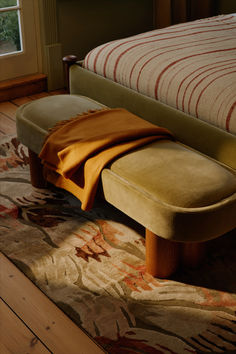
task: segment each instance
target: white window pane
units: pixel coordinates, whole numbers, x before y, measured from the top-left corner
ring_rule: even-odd
[[[13,10],[15,11],[7,11],[0,13],[0,55],[7,54],[14,52],[21,51],[20,29],[19,22],[18,10]]]
[[[12,6],[16,6],[17,4],[17,0],[0,0],[0,8],[8,7]]]

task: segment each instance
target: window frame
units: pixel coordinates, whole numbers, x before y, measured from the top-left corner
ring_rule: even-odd
[[[42,64],[41,53],[41,49],[39,27],[39,17],[38,0],[18,0],[16,6],[5,7],[1,9],[0,13],[7,11],[18,11],[18,15],[19,23],[21,27],[20,32],[21,50],[15,51],[0,55],[0,81],[4,81],[6,80],[38,73],[40,70]]]

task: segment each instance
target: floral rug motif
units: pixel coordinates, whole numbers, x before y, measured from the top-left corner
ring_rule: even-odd
[[[30,183],[27,149],[14,137],[5,137],[1,139],[0,152],[0,250],[80,327],[84,330],[109,353],[169,353],[173,354],[196,353],[236,353],[236,236],[234,231],[209,243],[209,254],[205,262],[199,269],[193,270],[180,269],[171,279],[160,279],[154,278],[145,272],[145,242],[143,228],[114,208],[103,202],[97,202],[91,213],[81,211],[79,201],[68,193],[58,189],[34,189]]]

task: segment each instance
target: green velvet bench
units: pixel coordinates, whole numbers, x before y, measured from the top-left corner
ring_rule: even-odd
[[[146,268],[149,273],[158,277],[167,277],[175,272],[180,263],[186,266],[197,266],[203,257],[206,241],[216,238],[235,228],[236,224],[236,174],[234,170],[180,143],[166,140],[162,140],[151,143],[126,154],[118,158],[103,169],[101,176],[101,187],[105,200],[145,227],[146,231]],[[55,125],[58,121],[68,119],[80,113],[105,106],[86,97],[74,95],[59,95],[47,97],[24,104],[18,110],[16,114],[17,134],[19,139],[29,150],[31,177],[32,184],[39,188],[45,187],[46,182],[43,177],[41,161],[38,156],[49,129]]]

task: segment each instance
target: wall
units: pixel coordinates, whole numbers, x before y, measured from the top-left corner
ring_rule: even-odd
[[[98,45],[114,39],[120,38],[150,30],[153,28],[153,0],[92,0],[88,1],[76,0],[57,0],[58,25],[60,41],[62,45],[62,52],[63,56],[69,54],[77,55],[81,60],[90,49]]]
[[[218,14],[219,14],[236,13],[236,0],[218,0]]]

